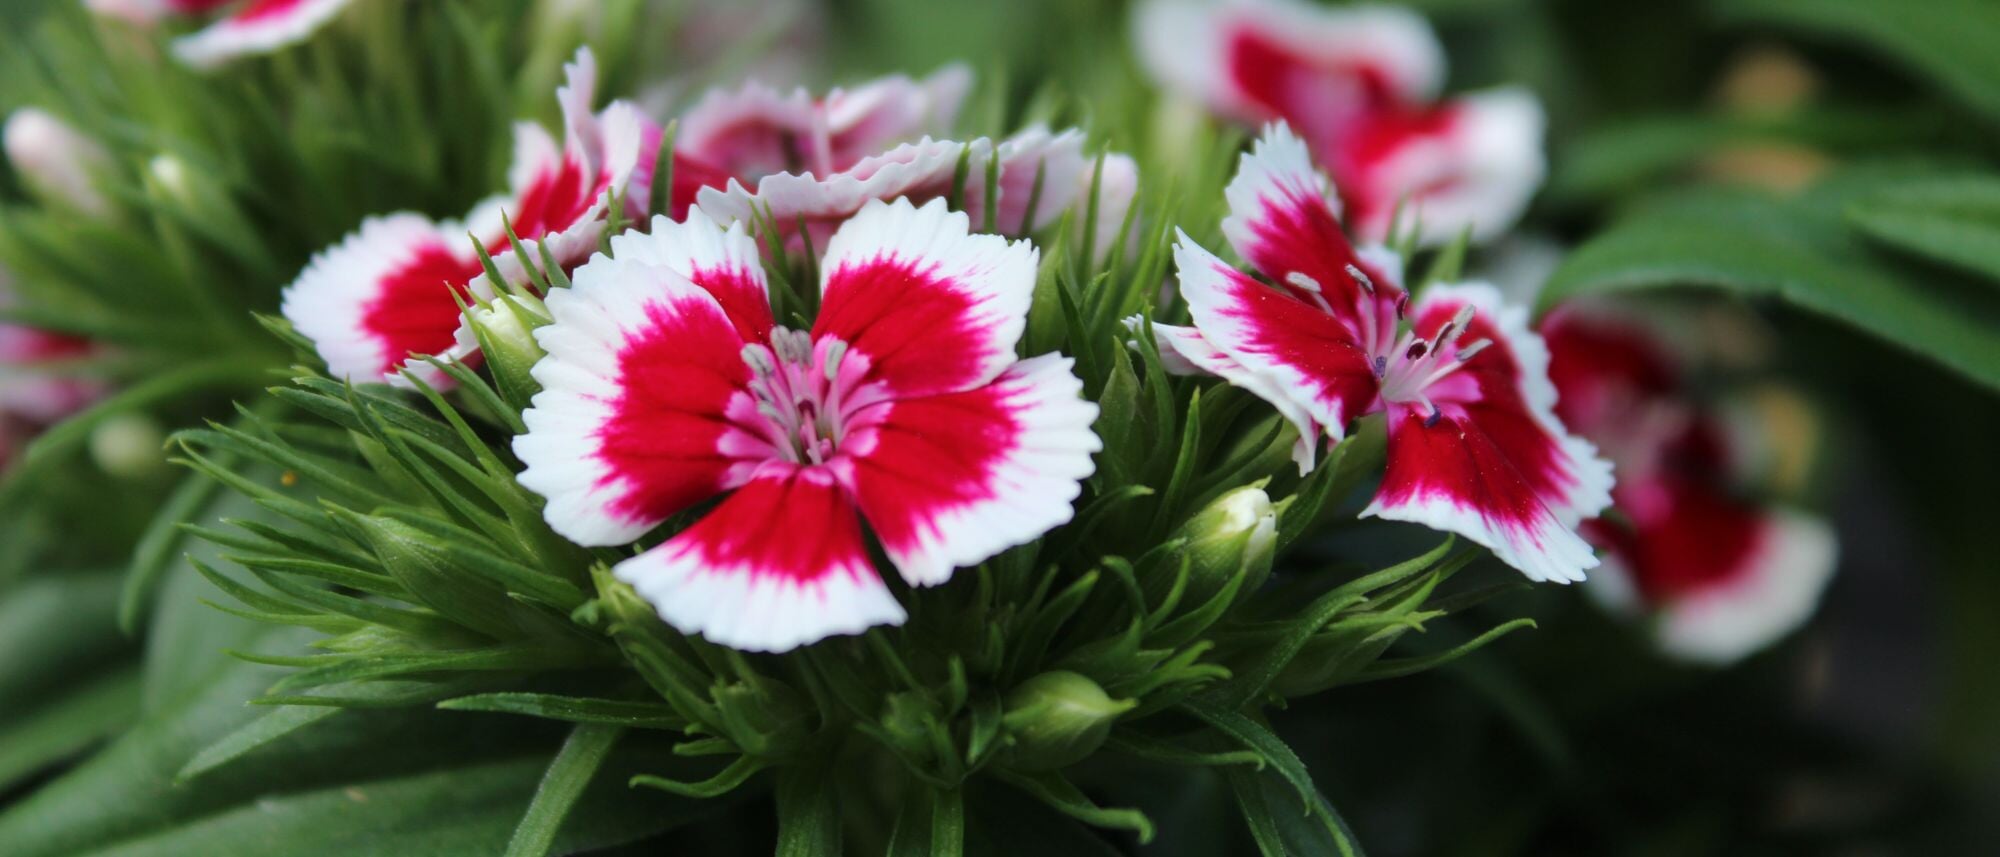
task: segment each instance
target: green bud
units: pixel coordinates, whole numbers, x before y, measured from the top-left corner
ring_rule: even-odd
[[[467,308],[468,318],[501,393],[510,405],[524,409],[540,387],[531,374],[531,368],[546,354],[533,336],[533,330],[552,321],[548,311],[539,299],[525,295],[503,295],[485,304]]]
[[[1270,575],[1277,536],[1277,513],[1261,482],[1227,492],[1184,523],[1174,536],[1187,540],[1184,550],[1189,562],[1188,584],[1180,602],[1183,609],[1199,607],[1222,591],[1234,578],[1244,578],[1236,591],[1239,598],[1257,590]],[[1155,596],[1163,596],[1172,580],[1161,581],[1157,577],[1149,583],[1149,589],[1159,589]]]
[[[90,433],[88,445],[92,459],[108,474],[122,478],[133,479],[150,476],[160,471],[166,460],[163,448],[163,435],[159,425],[151,416],[137,411],[109,417],[98,424]]]
[[[523,632],[517,621],[519,608],[502,589],[461,568],[436,547],[437,538],[400,521],[336,509],[333,514],[348,529],[368,544],[387,572],[410,590],[419,601],[452,621],[493,637],[510,638]]]
[[[1094,680],[1074,672],[1059,670],[1038,674],[1017,685],[1006,698],[1002,723],[1015,740],[1008,759],[1012,767],[1030,771],[1055,770],[1082,761],[1102,746],[1117,718],[1137,704],[1136,700],[1112,700]]]

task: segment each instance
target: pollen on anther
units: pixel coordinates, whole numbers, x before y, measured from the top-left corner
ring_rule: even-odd
[[[1375,293],[1375,287],[1370,277],[1356,265],[1348,264],[1345,269],[1349,276],[1365,291],[1371,294]]]
[[[1287,283],[1306,291],[1318,294],[1323,292],[1321,284],[1317,280],[1302,272],[1294,271],[1286,275],[1285,279]]]

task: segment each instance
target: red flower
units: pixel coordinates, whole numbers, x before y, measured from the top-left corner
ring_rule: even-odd
[[[1593,577],[1593,590],[1617,610],[1653,617],[1657,641],[1666,652],[1690,659],[1723,663],[1750,654],[1790,632],[1809,617],[1834,568],[1835,538],[1823,522],[1742,496],[1730,439],[1714,415],[1688,398],[1677,360],[1642,325],[1596,313],[1564,308],[1541,325],[1552,355],[1551,375],[1561,396],[1558,409],[1565,422],[1597,443],[1616,464],[1621,478],[1611,497],[1619,515],[1586,522],[1584,536],[1607,551],[1605,567]]]
[[[1545,174],[1540,144],[1544,122],[1538,100],[1521,89],[1501,89],[1438,102],[1444,71],[1443,53],[1424,19],[1403,8],[1368,6],[1329,8],[1291,0],[1152,0],[1139,9],[1136,31],[1138,51],[1153,75],[1174,90],[1222,114],[1250,124],[1283,119],[1307,141],[1338,187],[1349,227],[1365,240],[1383,240],[1399,204],[1425,243],[1447,242],[1469,227],[1479,241],[1499,234],[1517,219]]]
[[[1281,124],[1270,128],[1242,162],[1226,192],[1232,212],[1222,227],[1233,248],[1270,282],[1245,275],[1181,234],[1176,253],[1181,292],[1194,319],[1194,328],[1155,327],[1171,368],[1214,373],[1270,402],[1299,428],[1301,471],[1312,468],[1319,434],[1339,441],[1351,420],[1385,411],[1388,433],[1387,474],[1364,516],[1419,522],[1473,539],[1534,580],[1575,581],[1598,562],[1575,528],[1608,505],[1612,473],[1589,443],[1568,433],[1555,415],[1545,347],[1526,324],[1526,310],[1503,305],[1498,291],[1484,284],[1434,285],[1413,305],[1401,286],[1401,262],[1383,247],[1352,248],[1302,141]]]
[[[968,218],[936,201],[919,208],[901,200],[869,203],[825,244],[821,309],[809,332],[778,326],[772,317],[758,247],[739,223],[726,231],[698,207],[682,225],[656,218],[651,235],[628,232],[574,275],[574,287],[546,297],[554,322],[535,331],[547,355],[532,372],[542,386],[514,448],[527,467],[520,482],[548,499],[544,515],[555,530],[582,545],[623,545],[716,495],[728,495],[691,527],[613,569],[677,628],[735,648],[775,651],[905,618],[903,610],[872,566],[860,535],[863,520],[906,581],[926,586],[1067,521],[1100,442],[1090,428],[1097,414],[1063,356],[1015,357],[1035,281],[1037,252],[1026,243],[970,233]]]

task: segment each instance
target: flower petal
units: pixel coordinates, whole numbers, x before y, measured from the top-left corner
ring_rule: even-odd
[[[172,47],[174,54],[185,63],[200,68],[211,68],[244,55],[270,52],[302,41],[349,5],[350,0],[252,0],[225,18],[196,33],[175,40]]]
[[[745,342],[767,340],[773,323],[768,286],[759,255],[759,247],[739,221],[725,230],[698,207],[689,210],[683,222],[676,222],[664,216],[654,216],[649,232],[627,231],[610,239],[613,258],[667,267],[714,295]]]
[[[1314,167],[1305,144],[1282,122],[1268,127],[1250,151],[1241,157],[1237,173],[1224,192],[1231,212],[1221,226],[1232,247],[1257,270],[1304,301],[1324,304],[1352,333],[1354,340],[1371,353],[1380,353],[1396,331],[1396,307],[1402,295],[1400,264],[1384,265],[1377,260],[1395,255],[1379,247],[1374,254],[1357,252],[1344,234],[1324,175]],[[1360,271],[1369,279],[1365,287],[1349,268]]]
[[[1059,134],[1053,133],[1044,125],[1035,124],[1002,141],[995,152],[999,162],[999,196],[996,202],[997,227],[991,231],[1020,236],[1030,227],[1039,228],[1052,224],[1087,192],[1092,163],[1084,156],[1085,135],[1079,129],[1067,129]],[[969,199],[966,206],[969,211],[983,212],[983,199],[976,203]],[[1032,199],[1035,210],[1028,210]],[[1039,197],[1036,189],[1039,174]]]
[[[882,413],[865,417],[866,427],[849,436],[843,450],[855,450],[845,477],[883,548],[911,584],[932,585],[944,582],[955,568],[978,563],[1006,549],[1025,543],[1070,520],[1081,481],[1095,470],[1091,456],[1102,447],[1091,427],[1099,412],[1096,405],[1084,399],[1069,357],[1046,355],[1018,362],[988,385],[963,392],[896,401],[876,406]]]
[[[1525,89],[1505,88],[1471,95],[1431,108],[1378,113],[1326,147],[1356,235],[1368,240],[1383,240],[1400,203],[1404,220],[1417,225],[1419,243],[1433,245],[1449,242],[1469,228],[1475,241],[1483,242],[1498,236],[1517,221],[1547,172],[1541,144],[1545,121],[1539,101]]]
[[[812,133],[815,109],[812,97],[802,88],[784,94],[760,83],[750,82],[735,90],[711,90],[681,117],[675,143],[676,150],[717,168],[726,175],[752,181],[765,175],[805,168],[799,143]]]
[[[816,246],[823,247],[831,233],[871,201],[905,198],[919,203],[949,195],[962,157],[968,165],[967,177],[983,175],[993,147],[987,139],[965,142],[925,140],[901,146],[884,154],[864,159],[849,170],[823,179],[810,174],[775,173],[758,181],[754,194],[734,179],[724,191],[705,187],[697,193],[698,205],[722,223],[756,221],[765,211],[788,238],[796,241],[798,224],[805,223]]]
[[[452,223],[438,223],[411,212],[370,218],[340,243],[317,254],[284,295],[283,313],[300,333],[312,341],[333,376],[362,382],[387,380],[411,354],[442,354],[452,347],[461,316],[452,292],[463,293],[481,265],[466,244],[465,232]]]
[[[614,566],[614,574],[652,604],[666,622],[685,633],[700,634],[712,642],[743,650],[781,652],[837,634],[854,634],[876,625],[901,623],[906,615],[868,561],[854,505],[824,469],[775,465],[742,487],[693,526],[660,546]]]
[[[973,81],[969,68],[957,63],[944,66],[920,82],[899,74],[880,78],[852,90],[834,90],[825,98],[826,124],[832,171],[844,170],[866,157],[918,136],[947,134]]]
[[[1462,535],[1493,550],[1496,555],[1534,580],[1575,581],[1598,562],[1575,530],[1583,519],[1594,517],[1610,504],[1611,467],[1588,441],[1567,432],[1554,415],[1555,391],[1547,376],[1548,353],[1540,338],[1527,329],[1526,310],[1504,305],[1497,290],[1487,285],[1433,285],[1413,314],[1413,331],[1440,349],[1439,330],[1467,306],[1474,311],[1452,354],[1438,355],[1441,360],[1465,359],[1462,367],[1424,389],[1435,411],[1414,400],[1389,403],[1387,465],[1383,485],[1363,515],[1418,522]],[[1470,350],[1482,339],[1490,344]]]
[[[514,440],[514,451],[527,466],[520,483],[549,500],[544,515],[555,531],[583,545],[613,545],[632,541],[673,514],[747,480],[755,468],[754,457],[771,450],[735,421],[754,406],[744,388],[751,375],[741,356],[743,340],[715,297],[668,267],[600,256],[576,271],[573,288],[554,291],[545,299],[554,321],[536,330],[536,339],[548,353],[531,371],[543,388],[523,417],[529,431]]]
[[[1211,346],[1197,329],[1154,323],[1152,329],[1164,369],[1173,375],[1214,375],[1261,398],[1272,405],[1297,430],[1298,436],[1293,455],[1302,475],[1311,471],[1315,465],[1321,430],[1308,414],[1272,381],[1244,367],[1226,354]],[[1127,319],[1127,326],[1136,332],[1138,319]]]
[[[1367,411],[1379,387],[1368,356],[1343,321],[1287,292],[1258,282],[1206,251],[1182,233],[1174,250],[1183,294],[1196,325],[1207,343],[1265,381],[1245,388],[1284,410],[1295,406],[1336,441],[1344,436],[1347,423]]]
[[[1688,509],[1637,534],[1650,554],[1628,565],[1627,553],[1615,549],[1606,565],[1635,579],[1644,579],[1639,563],[1706,564],[1711,579],[1701,587],[1682,592],[1658,605],[1656,633],[1663,651],[1685,659],[1718,664],[1731,662],[1764,648],[1801,626],[1812,615],[1836,565],[1836,537],[1823,521],[1785,510],[1761,510],[1729,503],[1722,494],[1706,497],[1707,510]],[[1712,554],[1708,556],[1657,556],[1658,551],[1692,550]]]
[[[816,341],[834,337],[848,344],[848,360],[866,360],[865,383],[884,385],[891,396],[910,397],[967,390],[991,380],[1015,361],[1015,346],[1023,330],[1035,282],[1039,253],[1026,241],[1010,242],[1000,236],[970,234],[967,214],[949,211],[942,199],[918,207],[903,198],[893,203],[871,202],[830,240],[823,262],[822,306],[812,332]]]
[[[1443,53],[1425,20],[1407,9],[1380,6],[1324,7],[1293,0],[1155,0],[1142,6],[1135,21],[1137,50],[1149,71],[1171,88],[1198,99],[1213,109],[1248,122],[1287,117],[1311,137],[1338,134],[1355,116],[1390,105],[1420,102],[1433,98],[1444,77]]]

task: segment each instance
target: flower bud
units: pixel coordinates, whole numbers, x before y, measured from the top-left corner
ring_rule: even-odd
[[[91,457],[104,472],[122,478],[139,478],[158,472],[165,463],[164,438],[158,423],[147,414],[135,412],[112,416],[104,420],[91,431],[88,442]]]
[[[333,515],[346,529],[370,547],[386,571],[413,594],[417,600],[453,622],[492,636],[508,639],[521,633],[516,606],[503,590],[465,570],[437,545],[438,540],[432,535],[395,519],[335,509]]]
[[[471,326],[502,394],[510,404],[523,408],[540,388],[531,375],[531,368],[546,354],[532,334],[535,329],[549,323],[551,318],[539,299],[523,295],[504,295],[483,306],[471,306],[468,311]]]
[[[1175,535],[1188,541],[1184,549],[1189,565],[1188,582],[1179,604],[1188,610],[1206,603],[1224,589],[1232,579],[1244,578],[1237,590],[1238,598],[1259,588],[1270,574],[1277,535],[1277,513],[1261,482],[1227,492],[1185,522]],[[1160,590],[1154,595],[1163,596],[1172,579],[1162,574],[1149,582],[1149,589]]]
[[[1137,704],[1136,700],[1112,700],[1096,682],[1078,673],[1059,670],[1037,674],[1018,685],[1007,695],[1002,723],[1015,740],[1009,756],[1009,764],[1023,770],[1054,770],[1082,761],[1102,746],[1117,718]]]
[[[28,188],[49,205],[68,207],[94,217],[103,217],[110,211],[110,203],[95,186],[96,176],[109,168],[110,156],[101,145],[44,110],[28,107],[16,110],[7,118],[2,136],[7,157]]]

